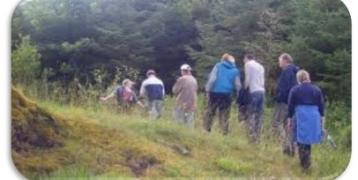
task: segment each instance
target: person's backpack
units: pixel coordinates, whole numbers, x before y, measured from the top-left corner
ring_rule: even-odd
[[[123,87],[119,87],[116,92],[117,100],[119,103],[124,102],[130,102],[134,101],[134,95],[133,91],[129,91],[125,88]]]
[[[123,87],[118,87],[116,90],[116,94],[117,102],[120,103],[122,102],[123,91]]]
[[[130,91],[125,88],[123,88],[122,93],[122,100],[126,102],[132,102],[134,99],[134,95],[133,91]]]

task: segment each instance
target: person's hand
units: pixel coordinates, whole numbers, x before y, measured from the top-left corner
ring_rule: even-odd
[[[206,92],[206,98],[209,99],[210,97],[210,93],[208,92]]]
[[[288,118],[287,121],[287,127],[286,127],[288,132],[291,133],[292,131],[292,127],[293,127],[292,123],[292,119],[290,118]]]
[[[102,101],[106,101],[106,98],[104,97],[100,97],[101,102]]]
[[[145,105],[141,102],[139,100],[137,104],[142,108],[145,108]]]

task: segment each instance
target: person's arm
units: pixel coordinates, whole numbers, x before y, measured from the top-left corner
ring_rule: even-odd
[[[239,95],[239,93],[241,89],[241,82],[239,74],[238,74],[235,79],[235,83],[236,93],[238,97]]]
[[[288,83],[287,85],[288,79],[287,75],[286,70],[282,70],[282,71],[279,78],[277,87],[276,96],[278,98],[276,98],[278,102],[282,101],[286,98],[284,97],[286,92],[288,97],[289,89],[288,92],[287,91]]]
[[[141,108],[145,108],[145,106],[141,101],[137,101],[137,103]]]
[[[247,89],[249,88],[249,83],[251,79],[250,80],[251,76],[250,75],[251,71],[250,67],[247,63],[244,65],[245,71],[245,77],[244,84],[244,88]]]
[[[104,101],[108,101],[107,100],[112,98],[115,97],[115,92],[116,94],[117,89],[116,89],[113,91],[108,95],[104,97],[100,97],[100,100]]]
[[[162,87],[163,91],[162,89],[163,97],[164,99],[165,93],[165,87],[163,82],[161,82]]]
[[[324,110],[325,112],[324,105],[324,97],[321,91],[319,91],[320,95],[319,96],[319,103],[318,108],[319,106],[319,111],[321,118],[321,129],[325,131],[325,119]]]
[[[139,96],[141,97],[145,97],[146,95],[146,87],[145,89],[146,84],[144,80],[141,86]]]
[[[134,93],[134,97],[133,97],[135,102],[141,107],[144,108],[145,106],[138,98]]]
[[[216,80],[217,76],[217,70],[218,72],[217,67],[217,65],[215,65],[211,72],[209,76],[208,81],[205,87],[205,89],[207,93],[210,92],[211,89],[213,85]]]
[[[291,118],[292,118],[294,114],[295,102],[295,89],[292,89],[289,94],[288,101],[288,117]]]
[[[145,96],[145,92],[144,81],[140,87],[139,93],[139,97],[144,97]]]
[[[295,102],[295,89],[291,89],[290,94],[289,92],[288,103],[288,116],[287,123],[288,121],[287,126],[289,127],[287,127],[289,132],[293,131],[292,130],[292,118],[294,114]]]
[[[174,85],[172,89],[173,94],[176,95],[178,94],[181,88],[181,81],[180,80],[182,79],[179,78]]]

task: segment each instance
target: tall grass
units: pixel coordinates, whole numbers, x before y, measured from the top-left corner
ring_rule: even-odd
[[[142,108],[137,107],[131,112],[122,112],[118,110],[115,100],[104,103],[99,101],[97,97],[76,97],[80,100],[75,103],[59,101],[53,92],[53,97],[48,98],[34,97],[40,106],[53,113],[62,115],[71,121],[78,123],[90,123],[106,129],[110,132],[115,130],[126,136],[125,142],[130,143],[131,147],[157,156],[156,149],[163,149],[162,156],[165,166],[149,172],[146,177],[253,177],[308,178],[324,178],[331,179],[342,173],[348,164],[350,157],[350,109],[339,103],[329,104],[327,108],[327,127],[331,135],[335,138],[338,149],[332,149],[326,142],[313,147],[313,160],[312,169],[309,174],[302,174],[297,157],[292,158],[282,155],[280,142],[271,138],[270,129],[270,123],[272,116],[272,107],[265,107],[263,131],[260,145],[253,145],[248,143],[245,124],[237,119],[238,110],[233,102],[230,121],[230,132],[228,136],[223,136],[220,132],[216,118],[213,127],[213,132],[208,133],[203,130],[202,126],[206,103],[204,97],[200,96],[196,116],[195,127],[192,131],[181,124],[174,122],[172,118],[173,98],[167,97],[165,101],[164,114],[160,120],[154,120],[149,118]],[[127,145],[109,134],[103,136],[114,142],[106,147],[96,147],[86,144],[87,150],[81,147],[82,139],[76,139],[68,140],[64,149],[68,152],[77,152],[73,165],[48,174],[36,174],[35,179],[44,179],[52,177],[61,179],[74,178],[88,179],[97,178],[104,179],[108,178],[129,177],[134,175],[124,169],[94,165],[91,159],[95,157],[107,159],[106,156],[112,156],[112,151],[116,153],[116,148],[120,149]],[[100,144],[101,139],[96,135],[86,132],[79,128],[77,133],[83,136],[90,136],[94,144]],[[182,150],[189,151],[189,155],[183,155]],[[71,96],[71,94],[62,94],[62,96]]]

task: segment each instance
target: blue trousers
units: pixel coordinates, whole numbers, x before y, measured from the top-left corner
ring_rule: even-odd
[[[260,91],[256,92],[254,92],[250,94],[251,98],[250,105],[249,103],[248,110],[249,116],[248,120],[249,132],[249,138],[250,142],[255,143],[259,141],[261,134],[262,125],[263,121],[262,117],[264,110],[264,99],[265,93]]]

